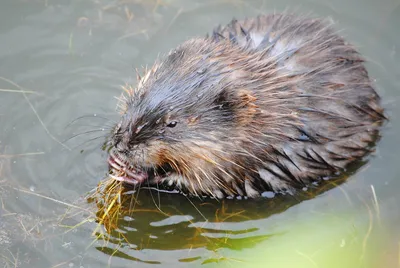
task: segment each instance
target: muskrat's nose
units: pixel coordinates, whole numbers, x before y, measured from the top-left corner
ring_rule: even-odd
[[[117,152],[123,154],[127,154],[129,151],[127,146],[121,141],[118,142],[114,145],[116,146],[114,146]]]
[[[118,153],[123,154],[128,154],[129,152],[129,150],[127,149],[117,149]]]

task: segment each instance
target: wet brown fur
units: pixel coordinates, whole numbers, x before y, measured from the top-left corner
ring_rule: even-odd
[[[383,110],[379,104],[379,98],[372,86],[362,58],[351,45],[338,35],[327,22],[288,14],[275,14],[239,21],[233,20],[227,27],[215,29],[211,36],[188,40],[157,63],[141,77],[137,89],[127,86],[127,96],[122,98],[122,120],[106,143],[131,168],[155,172],[158,167],[168,167],[173,174],[157,180],[148,179],[150,183],[168,184],[178,189],[196,196],[208,195],[220,198],[233,195],[257,197],[264,191],[293,191],[321,178],[342,172],[348,164],[363,157],[371,151],[370,145],[377,137],[380,125],[384,119]],[[177,122],[176,127],[170,128],[166,126],[171,122]]]

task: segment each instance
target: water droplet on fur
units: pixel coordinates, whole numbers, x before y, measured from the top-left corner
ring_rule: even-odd
[[[303,133],[299,135],[298,140],[303,141],[310,141],[310,138],[306,135]]]
[[[273,198],[275,197],[275,193],[271,191],[265,191],[267,192],[263,192],[261,195],[262,197],[269,198]]]
[[[196,73],[200,74],[204,74],[206,71],[206,69],[204,68],[202,68],[196,71],[198,72]]]

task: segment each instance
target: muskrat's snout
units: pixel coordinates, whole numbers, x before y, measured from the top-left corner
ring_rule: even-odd
[[[143,182],[156,183],[160,182],[161,179],[170,175],[172,171],[169,165],[157,166],[156,165],[148,167],[149,166],[141,166],[140,163],[132,163],[130,158],[122,153],[115,150],[111,150],[108,157],[109,170],[110,172],[109,176],[116,180],[135,185],[143,183]]]
[[[136,186],[145,182],[149,184],[160,183],[163,179],[167,178],[176,172],[168,162],[169,159],[166,153],[166,149],[170,147],[167,141],[171,140],[172,128],[179,129],[177,121],[171,119],[171,115],[162,109],[158,111],[154,110],[150,112],[142,107],[148,105],[145,95],[137,96],[131,88],[127,97],[127,105],[123,111],[123,115],[120,122],[115,126],[114,130],[109,136],[105,146],[109,151],[108,161],[110,173],[110,177]]]

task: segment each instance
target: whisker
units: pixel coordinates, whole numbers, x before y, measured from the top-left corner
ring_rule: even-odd
[[[62,142],[65,142],[70,141],[70,140],[79,136],[92,133],[101,132],[105,131],[106,130],[102,128],[100,129],[96,129],[90,130],[76,134],[67,139]]]
[[[77,124],[74,126],[81,127],[90,127],[100,129],[109,130],[111,131],[113,129],[114,125],[110,125],[106,124],[102,125],[86,124]]]
[[[92,115],[84,115],[77,118],[76,118],[66,125],[65,128],[69,127],[71,125],[77,121],[85,118],[97,118],[106,120],[111,121],[111,120],[105,117],[97,115],[98,114],[94,114]]]
[[[97,136],[97,137],[90,139],[72,148],[72,149],[76,149],[89,142],[96,140],[100,138],[105,138],[105,136]]]

